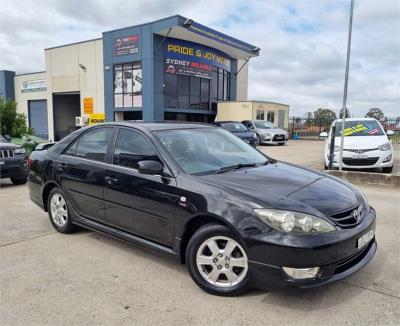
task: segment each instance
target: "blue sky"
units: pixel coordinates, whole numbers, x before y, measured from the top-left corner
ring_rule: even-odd
[[[0,14],[0,69],[15,70],[19,73],[44,70],[44,48],[99,37],[103,31],[146,22],[175,14],[180,14],[261,48],[260,56],[250,60],[249,79],[249,98],[291,104],[291,115],[301,116],[320,107],[333,109],[338,112],[342,102],[349,8],[350,0],[294,0],[244,1],[235,0],[177,1],[144,0],[126,1],[65,0],[9,1],[0,0],[2,7]],[[354,22],[348,105],[353,116],[363,116],[370,107],[379,107],[389,116],[400,116],[400,0],[355,0]]]

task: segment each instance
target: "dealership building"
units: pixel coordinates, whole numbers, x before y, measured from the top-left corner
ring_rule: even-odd
[[[171,17],[140,25],[104,32],[102,38],[45,49],[45,71],[33,73],[16,75],[9,71],[0,71],[0,96],[17,101],[17,111],[27,114],[29,126],[33,128],[37,135],[57,141],[76,128],[76,117],[90,117],[110,121],[133,120],[155,121],[164,120],[178,120],[207,122],[214,121],[217,111],[217,104],[223,102],[246,101],[248,84],[248,60],[260,54],[257,47],[236,39],[181,16],[178,15]]]

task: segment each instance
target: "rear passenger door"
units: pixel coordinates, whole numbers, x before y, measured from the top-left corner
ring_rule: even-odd
[[[67,194],[68,199],[72,204],[74,208],[81,216],[104,223],[105,219],[103,191],[104,191],[105,161],[107,150],[110,145],[114,129],[111,125],[110,127],[97,127],[88,131],[83,134],[72,144],[67,149],[59,158],[56,164],[56,173],[63,189]]]
[[[139,173],[137,169],[139,160],[155,160],[163,162],[156,149],[147,136],[138,130],[120,127],[118,132],[112,157],[112,164],[108,165],[105,173],[106,181],[104,191],[106,210],[106,224],[167,246],[172,246],[174,236],[173,232],[176,197],[176,184],[175,179],[158,175],[147,175]]]

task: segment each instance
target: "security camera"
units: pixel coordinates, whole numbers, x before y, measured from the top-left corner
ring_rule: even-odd
[[[193,24],[193,20],[191,19],[186,19],[185,23],[184,21],[184,25],[185,27],[189,27]]]

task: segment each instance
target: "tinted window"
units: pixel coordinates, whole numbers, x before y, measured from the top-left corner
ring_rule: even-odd
[[[64,153],[64,155],[73,156],[75,156],[75,154],[77,146],[78,141],[75,141]]]
[[[159,161],[158,157],[151,143],[140,133],[132,130],[126,129],[120,129],[117,138],[114,151],[113,160],[113,164],[114,164],[137,169],[139,161],[146,160],[155,160]]]
[[[77,144],[76,152],[75,156],[83,158],[103,162],[105,158],[107,147],[112,136],[113,128],[97,128],[90,131],[81,136]]]

